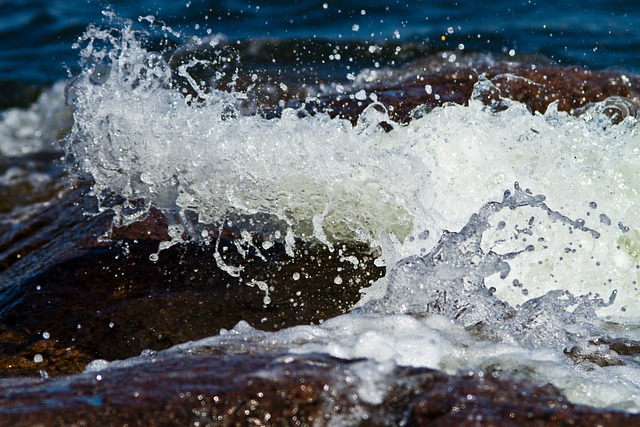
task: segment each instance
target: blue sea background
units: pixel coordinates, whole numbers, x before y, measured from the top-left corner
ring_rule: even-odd
[[[110,7],[118,16],[135,20],[140,16],[152,15],[183,35],[205,35],[207,30],[215,34],[221,33],[231,40],[286,39],[356,40],[401,43],[418,42],[433,50],[456,49],[462,44],[466,51],[501,53],[541,54],[563,64],[577,64],[593,69],[617,68],[640,73],[640,2],[625,0],[610,1],[596,0],[562,2],[537,0],[514,1],[500,0],[489,2],[464,0],[454,1],[332,1],[328,0],[272,1],[202,0],[160,1],[148,0],[128,1],[0,0],[0,81],[16,81],[44,85],[66,78],[78,68],[78,52],[70,47],[89,24],[103,22],[102,11]]]

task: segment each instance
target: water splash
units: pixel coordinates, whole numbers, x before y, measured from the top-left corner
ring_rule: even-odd
[[[75,176],[87,176],[94,180],[93,191],[102,207],[116,212],[115,225],[126,225],[138,220],[153,206],[160,208],[175,226],[174,241],[178,243],[183,234],[194,240],[208,240],[197,224],[221,225],[231,214],[268,215],[272,224],[286,225],[281,235],[313,236],[326,243],[338,239],[377,235],[383,229],[403,239],[412,229],[411,196],[419,188],[404,188],[394,179],[399,173],[391,168],[398,164],[406,164],[403,182],[422,174],[414,169],[404,153],[388,152],[389,161],[381,161],[379,150],[365,134],[378,123],[362,123],[355,131],[347,121],[331,120],[327,115],[301,116],[302,111],[284,110],[279,120],[267,120],[261,117],[240,115],[239,104],[245,95],[234,91],[213,89],[215,83],[195,81],[191,69],[207,63],[201,60],[184,62],[182,50],[176,52],[182,62],[175,70],[166,64],[178,61],[172,58],[165,62],[162,55],[143,49],[140,33],[134,30],[130,21],[124,21],[118,30],[90,27],[79,42],[85,70],[69,84],[69,98],[75,109],[75,126],[64,144],[69,163]],[[187,82],[187,94],[175,80],[176,74]]]
[[[204,45],[212,56],[218,44],[191,40],[180,48],[156,53],[145,48],[146,32],[134,29],[133,22],[116,20],[106,28],[91,26],[78,42],[84,69],[68,86],[67,96],[74,109],[74,127],[63,143],[72,175],[91,178],[93,195],[98,198],[102,210],[115,211],[115,226],[130,224],[144,217],[152,206],[161,210],[168,219],[171,241],[162,243],[159,250],[190,239],[212,245],[218,230],[232,224],[247,252],[253,252],[243,234],[263,233],[270,241],[285,243],[288,254],[295,256],[294,239],[316,240],[331,248],[337,241],[360,240],[382,248],[384,265],[393,265],[401,259],[432,252],[445,232],[462,229],[472,214],[489,200],[496,200],[513,181],[548,195],[549,212],[534,204],[496,212],[481,244],[484,253],[518,254],[508,263],[516,283],[491,274],[485,278],[487,289],[496,288],[494,296],[514,306],[553,290],[567,290],[574,295],[608,296],[615,288],[619,291],[614,305],[601,307],[600,316],[637,316],[639,250],[637,215],[639,182],[635,162],[636,119],[630,114],[616,125],[602,126],[600,109],[576,118],[558,111],[553,103],[545,114],[533,114],[522,104],[504,99],[496,84],[481,77],[468,106],[449,105],[418,115],[406,126],[392,122],[384,105],[375,102],[363,113],[357,125],[322,114],[311,116],[303,110],[286,109],[275,119],[244,115],[240,105],[247,96],[233,85],[236,69],[232,66],[220,74],[217,59],[191,58],[189,49]],[[241,268],[216,258],[215,262],[231,274],[241,274]],[[497,103],[488,109],[482,99],[489,94]],[[233,55],[221,50],[218,62]],[[392,123],[390,132],[383,131],[381,123]],[[519,79],[504,74],[500,79]],[[502,218],[510,211],[514,218]]]
[[[398,262],[378,286],[385,286],[384,297],[361,303],[356,312],[380,312],[390,314],[409,314],[416,316],[443,315],[453,319],[469,330],[473,330],[485,336],[508,342],[516,342],[529,348],[554,347],[561,350],[585,343],[569,332],[571,327],[580,324],[581,335],[590,329],[585,326],[591,322],[597,322],[596,310],[613,304],[617,291],[612,292],[608,302],[587,295],[576,297],[566,290],[555,290],[529,300],[515,308],[494,295],[495,289],[486,287],[485,278],[496,274],[504,281],[511,271],[509,261],[524,253],[534,251],[534,245],[528,245],[520,251],[500,254],[483,250],[483,235],[492,227],[491,218],[504,209],[513,210],[528,207],[542,211],[551,221],[557,221],[598,238],[598,233],[584,226],[582,222],[571,219],[549,208],[544,201],[545,197],[522,190],[516,182],[514,192],[506,191],[502,202],[491,202],[484,205],[459,232],[444,234],[434,249],[426,255],[408,257]]]
[[[612,353],[603,339],[612,332],[601,319],[627,319],[623,329],[639,316],[637,284],[640,248],[636,118],[632,110],[619,102],[599,104],[578,117],[559,112],[553,103],[544,114],[532,114],[523,104],[505,99],[495,83],[481,77],[468,104],[417,110],[407,126],[393,123],[384,104],[373,103],[355,125],[323,114],[311,116],[302,110],[286,109],[275,119],[244,115],[242,104],[247,96],[234,87],[235,64],[219,73],[221,64],[190,55],[192,44],[173,51],[151,52],[144,47],[145,34],[125,20],[112,28],[90,27],[79,41],[84,71],[68,85],[68,99],[75,109],[73,130],[63,144],[73,175],[90,178],[102,209],[115,211],[116,225],[133,224],[155,206],[169,218],[171,241],[162,243],[160,249],[192,239],[217,248],[216,231],[228,225],[238,229],[237,251],[261,255],[250,236],[260,232],[267,240],[283,242],[294,257],[294,239],[312,239],[334,249],[338,241],[356,239],[381,247],[388,274],[371,288],[355,310],[315,326],[308,325],[272,333],[260,332],[243,323],[210,339],[177,347],[173,351],[195,352],[218,346],[228,352],[261,351],[324,352],[338,357],[370,359],[373,370],[394,365],[427,366],[451,372],[470,368],[489,373],[509,369],[541,383],[555,382],[574,400],[638,411],[637,392],[640,388],[634,358]],[[246,278],[245,283],[264,293],[263,303],[270,304],[271,283]],[[231,275],[243,275],[242,266],[228,265],[217,250],[212,261]],[[612,394],[611,377],[625,383],[624,390]],[[613,126],[609,113],[615,107],[623,119]],[[364,368],[363,379],[385,377]],[[217,44],[205,42],[207,53],[215,52]],[[341,276],[333,275],[326,281],[340,284]],[[98,361],[88,368],[104,368]],[[380,123],[391,124],[384,133]],[[527,187],[547,196],[534,195]],[[503,191],[518,182],[513,191]]]

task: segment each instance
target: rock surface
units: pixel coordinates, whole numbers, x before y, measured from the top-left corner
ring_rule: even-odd
[[[168,237],[164,220],[159,214],[151,215],[144,221],[124,229],[115,230],[110,241],[99,241],[109,228],[111,214],[87,216],[86,187],[62,193],[61,198],[41,207],[41,212],[20,224],[21,230],[3,248],[2,296],[0,308],[0,376],[39,374],[43,369],[48,375],[79,372],[92,359],[120,359],[138,355],[144,349],[160,350],[183,342],[217,334],[221,328],[230,329],[242,319],[263,330],[274,330],[295,325],[314,323],[346,312],[359,298],[359,289],[380,276],[384,270],[373,265],[373,252],[363,245],[344,246],[343,255],[356,254],[365,261],[366,269],[360,269],[330,253],[325,246],[298,244],[298,251],[306,251],[305,258],[316,260],[301,264],[300,260],[287,255],[283,245],[276,244],[261,253],[266,258],[240,256],[232,242],[232,229],[222,238],[218,250],[225,254],[225,262],[242,264],[248,275],[266,283],[275,283],[269,293],[270,303],[264,304],[265,293],[250,283],[246,284],[219,269],[214,260],[215,248],[193,244],[177,245],[161,252],[159,262],[148,259]],[[334,277],[339,268],[344,279],[341,285],[334,284],[325,277]],[[303,276],[297,281],[290,279],[300,270]],[[43,357],[43,362],[33,362],[36,353]]]
[[[544,113],[552,102],[558,102],[558,110],[578,114],[580,109],[591,103],[599,102],[611,97],[623,97],[633,101],[636,107],[636,115],[640,94],[640,79],[636,76],[628,77],[614,72],[595,72],[576,67],[563,67],[541,64],[533,67],[520,64],[500,63],[489,67],[476,67],[472,66],[457,68],[448,72],[436,71],[421,73],[418,63],[410,78],[390,85],[379,85],[371,86],[371,90],[377,95],[377,101],[387,106],[391,118],[401,123],[409,121],[413,114],[423,114],[431,109],[448,103],[467,104],[472,97],[474,85],[482,75],[493,85],[492,90],[482,95],[482,100],[485,104],[500,108],[499,102],[501,97],[523,103],[533,112]],[[364,109],[374,101],[369,99],[361,103],[347,96],[339,98],[322,98],[320,104],[323,108],[328,108],[337,115],[351,120],[355,122]]]
[[[354,368],[360,362],[340,360],[324,355],[254,354],[226,355],[197,353],[147,355],[148,362],[126,367],[114,368],[50,380],[33,380],[17,379],[0,381],[0,426],[115,425],[197,425],[224,426],[257,425],[299,426],[350,425],[373,426],[396,425],[470,426],[475,425],[510,426],[521,425],[584,425],[627,426],[640,422],[640,415],[599,411],[569,403],[561,393],[551,386],[538,387],[507,377],[450,376],[427,369],[396,368],[391,374],[397,381],[388,385],[388,392],[378,403],[356,398],[357,388],[363,384]]]

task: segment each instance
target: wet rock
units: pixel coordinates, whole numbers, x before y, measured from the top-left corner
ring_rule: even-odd
[[[602,348],[587,349],[575,346],[570,349],[564,351],[565,355],[576,363],[584,363],[589,362],[601,367],[608,366],[623,365],[625,364],[620,357],[620,353],[613,351],[606,347]]]
[[[152,363],[121,369],[102,371],[49,381],[6,382],[0,385],[0,425],[199,425],[287,425],[311,425],[317,420],[321,422],[327,416],[348,413],[353,405],[336,391],[331,381],[346,374],[346,366],[322,356],[305,359],[274,355],[230,356],[191,356],[156,360]]]
[[[594,344],[599,345],[604,345],[613,351],[620,355],[630,355],[636,357],[640,355],[640,341],[633,340],[629,339],[613,338],[603,337],[599,337],[598,339],[594,340]]]
[[[640,422],[640,416],[626,413],[601,411],[570,403],[556,388],[550,385],[540,387],[518,381],[507,376],[495,378],[490,375],[481,377],[477,375],[467,376],[461,375],[443,384],[438,385],[418,396],[412,408],[409,425],[450,426],[513,426],[594,425],[621,426]]]
[[[502,62],[494,64],[482,63],[476,66],[448,67],[432,73],[429,66],[415,63],[410,74],[403,68],[404,78],[393,84],[374,82],[365,86],[367,93],[374,93],[377,101],[386,106],[392,119],[401,123],[409,121],[412,117],[411,112],[418,108],[433,108],[450,103],[466,105],[471,97],[475,84],[483,77],[492,83],[494,90],[485,93],[482,100],[488,106],[504,98],[523,103],[533,112],[544,113],[551,102],[558,101],[558,110],[578,114],[582,112],[581,108],[591,103],[601,102],[610,97],[624,98],[629,105],[626,109],[636,111],[640,100],[640,77],[632,75],[628,76],[606,71],[592,71],[577,67],[561,67],[550,64],[530,64]],[[306,108],[328,112],[350,120],[355,123],[364,109],[374,101],[369,98],[363,101],[355,99],[353,95],[321,97],[317,105],[312,104]],[[618,111],[610,108],[612,115],[617,114],[622,117]]]
[[[569,403],[559,391],[551,386],[537,387],[505,376],[499,377],[471,375],[450,376],[433,370],[398,367],[388,374],[381,402],[375,402],[356,397],[357,389],[363,385],[357,373],[359,361],[347,361],[317,354],[305,356],[282,353],[269,354],[219,355],[208,353],[171,353],[141,355],[142,360],[132,361],[128,366],[107,368],[52,380],[13,379],[0,381],[0,426],[52,425],[210,425],[223,426],[246,425],[298,425],[302,426],[347,425],[375,426],[396,425],[488,425],[499,426],[522,425],[599,425],[620,426],[640,422],[640,416],[610,411],[598,411]]]
[[[233,230],[224,231],[219,247],[191,244],[177,245],[161,252],[157,262],[150,261],[150,254],[157,252],[159,242],[168,239],[165,219],[156,212],[140,223],[114,231],[111,240],[97,239],[108,231],[111,218],[109,213],[92,216],[83,214],[95,210],[85,188],[78,188],[43,206],[14,230],[6,233],[0,265],[4,268],[0,275],[0,376],[68,373],[79,372],[88,361],[96,358],[119,359],[136,355],[145,349],[160,350],[182,342],[217,334],[221,328],[230,329],[242,319],[263,330],[273,330],[300,324],[316,323],[347,311],[360,297],[359,290],[380,276],[384,270],[373,265],[374,253],[364,245],[344,245],[343,257],[356,254],[366,268],[360,269],[320,245],[297,244],[298,258],[287,255],[283,244],[275,243],[258,256],[241,256],[233,242]],[[244,266],[244,277],[252,277],[256,282],[243,282],[243,277],[232,277],[217,266],[214,256],[216,250],[223,254],[225,263]],[[265,303],[265,292],[257,287],[257,282],[267,283],[269,303]],[[339,285],[332,282],[338,270],[344,281]],[[42,362],[33,362],[36,354],[42,355]],[[256,236],[256,247],[260,247],[259,236]]]

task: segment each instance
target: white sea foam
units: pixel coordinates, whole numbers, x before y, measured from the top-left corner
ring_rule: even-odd
[[[29,109],[11,108],[0,113],[0,155],[7,156],[14,156],[35,153],[35,152],[61,150],[57,140],[63,138],[71,125],[71,111],[65,104],[64,92],[65,82],[58,82],[41,94],[36,102]]]
[[[534,247],[512,262],[510,280],[490,279],[499,296],[516,304],[554,289],[568,289],[575,294],[591,293],[606,297],[617,288],[617,304],[606,312],[611,315],[634,316],[640,255],[640,225],[637,217],[640,181],[636,172],[638,131],[631,116],[618,125],[605,127],[597,118],[573,117],[557,111],[554,104],[544,115],[532,115],[523,105],[513,102],[507,110],[496,114],[474,100],[469,106],[449,105],[386,134],[376,124],[389,118],[379,107],[367,109],[357,126],[324,115],[300,117],[299,111],[285,110],[280,119],[241,116],[235,108],[235,94],[215,90],[207,92],[194,82],[203,101],[190,103],[170,85],[171,71],[159,55],[144,50],[127,24],[117,37],[110,31],[91,27],[84,36],[86,69],[72,85],[75,125],[64,147],[80,172],[91,174],[95,181],[94,192],[100,198],[113,191],[128,200],[119,209],[119,220],[126,224],[139,219],[139,210],[127,210],[129,202],[161,208],[179,224],[173,229],[174,240],[192,228],[186,219],[188,210],[196,213],[203,224],[221,223],[229,214],[268,214],[286,224],[289,232],[302,237],[312,237],[328,245],[339,239],[361,239],[378,245],[385,234],[397,243],[387,250],[388,263],[433,247],[444,230],[458,231],[485,202],[499,199],[515,182],[537,194],[545,195],[550,207],[596,232],[586,232],[530,209],[503,212],[504,218],[493,218],[495,230],[488,230],[483,245],[499,253]],[[516,278],[523,286],[509,286]],[[189,65],[179,71],[188,76]],[[98,42],[107,45],[98,51]],[[201,232],[191,237],[201,239]]]
[[[74,127],[64,146],[74,172],[94,178],[93,193],[106,204],[112,192],[126,200],[115,207],[120,223],[132,223],[152,204],[173,218],[173,242],[188,238],[207,241],[188,218],[194,212],[201,223],[218,225],[231,215],[264,214],[285,231],[281,236],[315,239],[331,247],[336,241],[354,239],[381,246],[390,272],[371,289],[356,312],[326,321],[322,326],[303,326],[274,333],[262,333],[244,325],[208,341],[233,351],[233,345],[279,348],[295,352],[322,351],[339,357],[366,358],[376,362],[431,367],[451,372],[466,369],[524,371],[529,378],[558,385],[575,401],[634,411],[640,411],[640,385],[636,360],[625,357],[626,366],[577,365],[562,353],[576,349],[607,357],[606,348],[590,344],[594,337],[619,333],[607,329],[600,319],[611,317],[630,327],[640,315],[638,281],[640,257],[638,130],[633,116],[614,126],[595,110],[578,118],[557,111],[553,103],[545,114],[531,114],[523,105],[505,101],[509,108],[498,113],[472,99],[468,106],[448,105],[385,134],[377,123],[390,120],[381,104],[366,110],[357,126],[320,114],[313,117],[288,109],[277,120],[242,116],[236,106],[241,94],[206,89],[188,73],[195,63],[186,63],[177,70],[190,83],[198,99],[186,97],[171,85],[171,71],[160,55],[144,50],[128,22],[118,32],[91,27],[80,42],[86,69],[71,85],[70,99],[75,107]],[[372,402],[379,398],[368,384],[367,395]]]
[[[425,173],[421,162],[403,150],[376,147],[376,139],[382,137],[367,123],[354,129],[348,121],[334,120],[324,115],[300,118],[297,111],[286,109],[278,120],[239,116],[234,95],[218,91],[207,93],[192,81],[203,101],[191,103],[179,92],[167,86],[170,72],[165,63],[139,46],[132,33],[116,39],[109,31],[91,28],[85,36],[89,44],[82,50],[89,67],[72,85],[75,124],[64,148],[79,172],[89,174],[95,179],[94,192],[99,198],[106,192],[115,192],[129,200],[157,206],[167,213],[174,213],[187,230],[185,211],[196,211],[199,221],[210,224],[220,222],[231,213],[266,213],[287,223],[297,236],[312,236],[324,242],[344,238],[371,238],[383,231],[405,238],[412,229],[412,216],[421,209],[414,201]],[[97,52],[94,45],[107,39],[109,50]],[[129,216],[122,212],[118,218],[124,223],[137,219],[137,213]],[[179,67],[181,75],[188,76],[189,65]]]

